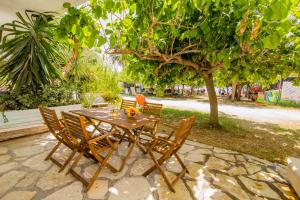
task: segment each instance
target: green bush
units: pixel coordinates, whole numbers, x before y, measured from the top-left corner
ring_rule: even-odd
[[[72,98],[72,94],[75,88],[69,85],[71,84],[62,83],[58,83],[60,84],[48,85],[41,87],[35,91],[27,87],[23,87],[19,93],[14,92],[10,92],[6,93],[0,98],[1,108],[3,110],[17,110],[37,108],[39,105],[50,106],[57,106],[73,104],[79,103],[79,101]]]

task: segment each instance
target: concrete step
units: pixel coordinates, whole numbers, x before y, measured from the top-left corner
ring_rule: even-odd
[[[292,186],[296,192],[299,197],[300,197],[300,159],[292,157],[288,157],[287,159],[288,165],[287,176]]]

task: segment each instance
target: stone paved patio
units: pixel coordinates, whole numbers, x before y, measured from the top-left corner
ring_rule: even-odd
[[[43,160],[55,143],[55,139],[49,134],[42,134],[8,141],[0,143],[0,200],[36,200],[40,199],[47,200],[86,200],[90,199],[129,200],[151,200],[156,199],[167,200],[212,199],[218,200],[237,199],[245,200],[250,199],[298,199],[286,180],[285,175],[285,166],[272,163],[255,157],[194,142],[189,141],[178,151],[191,172],[176,184],[176,193],[170,192],[162,178],[156,171],[146,178],[140,175],[154,163],[137,149],[135,149],[122,173],[112,174],[108,170],[104,170],[94,185],[88,193],[84,193],[82,184],[70,175],[65,175],[65,172],[58,173],[58,167],[50,161]],[[86,177],[90,177],[96,166],[92,161],[85,159],[80,162],[78,168]],[[127,149],[126,143],[122,143],[110,162],[120,166],[121,160]],[[181,170],[175,159],[169,161],[164,167],[169,171],[167,176],[174,177],[174,173]],[[66,148],[61,148],[59,155],[65,157],[70,153]]]

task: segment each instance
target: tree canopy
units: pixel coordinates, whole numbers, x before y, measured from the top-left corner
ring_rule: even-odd
[[[212,74],[221,69],[226,71],[243,70],[249,68],[248,71],[267,71],[270,67],[282,67],[291,66],[294,70],[296,66],[287,61],[287,57],[281,54],[280,46],[286,50],[288,46],[294,48],[294,44],[284,44],[291,30],[298,25],[299,15],[298,0],[232,0],[228,1],[208,0],[104,0],[90,0],[90,8],[101,27],[99,34],[110,44],[106,52],[112,54],[127,54],[132,55],[139,59],[153,64],[155,75],[159,77],[162,73],[168,76],[173,73],[178,76],[178,69],[182,69],[184,73],[190,71],[204,79],[207,89],[211,107],[211,126],[218,126],[218,112],[217,103]],[[294,31],[298,34],[299,27]]]

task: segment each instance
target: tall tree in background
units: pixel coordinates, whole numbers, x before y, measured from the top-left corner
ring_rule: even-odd
[[[53,22],[53,15],[48,12],[41,13],[32,11],[25,11],[25,16],[18,12],[16,14],[18,18],[10,23],[3,24],[0,28],[0,75],[3,84],[11,86],[12,91],[13,90],[19,91],[22,86],[35,88],[50,83],[55,79],[62,77],[59,68],[64,62],[64,57],[61,51],[60,45],[58,43],[54,38],[56,25]]]

